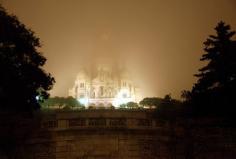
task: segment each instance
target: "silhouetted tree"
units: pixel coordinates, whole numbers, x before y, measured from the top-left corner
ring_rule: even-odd
[[[74,98],[69,96],[70,97],[64,98],[65,106],[71,107],[72,108],[79,107],[83,107],[83,105],[78,102],[77,99]]]
[[[236,96],[236,41],[232,39],[236,32],[230,30],[230,26],[225,24],[224,22],[220,22],[216,27],[216,36],[211,34],[204,43],[205,47],[204,49],[205,53],[200,60],[203,61],[208,62],[207,65],[200,69],[199,68],[199,73],[195,75],[198,79],[197,83],[193,87],[191,93],[191,102],[196,106],[195,109],[198,113],[203,112],[208,114],[223,115],[235,114],[235,109],[234,107],[236,104],[235,100]]]
[[[168,94],[164,96],[164,97],[159,104],[160,105],[156,108],[155,115],[156,117],[162,120],[170,121],[176,119],[178,115],[181,108],[182,104],[179,100],[173,99],[172,100],[171,94]]]
[[[168,94],[164,96],[164,101],[169,102],[171,102],[172,99],[171,94]]]
[[[129,102],[125,105],[127,105],[127,108],[133,109],[137,109],[138,108],[138,104],[134,102]]]
[[[74,98],[69,96],[70,97],[56,97],[58,96],[50,98],[49,98],[40,103],[42,107],[43,108],[58,107],[60,109],[66,107],[67,109],[76,108],[82,108],[85,106],[81,104],[77,101],[78,100]]]
[[[42,56],[38,49],[41,45],[40,44],[39,38],[36,37],[33,31],[29,29],[23,24],[18,20],[16,16],[10,15],[7,13],[3,7],[0,7],[0,76],[1,74],[0,83],[0,109],[4,111],[10,110],[19,111],[31,111],[39,108],[39,104],[36,97],[41,100],[48,97],[47,91],[51,89],[54,82],[54,78],[43,70],[42,67],[45,64],[46,58]]]
[[[53,106],[58,106],[60,110],[61,107],[62,109],[64,105],[65,107],[65,101],[64,97],[60,97],[56,96],[56,97],[50,99],[54,102],[53,103],[52,102]]]
[[[38,50],[40,46],[39,38],[36,37],[34,33],[18,20],[16,16],[8,14],[4,8],[0,6],[0,77],[0,129],[0,154],[3,153],[9,158],[25,158],[17,156],[17,151],[29,136],[35,130],[35,126],[39,126],[37,121],[32,118],[32,112],[37,109],[40,108],[39,101],[47,98],[48,94],[47,91],[51,89],[55,81],[53,77],[42,69],[42,67],[45,63],[46,59],[41,54]],[[0,158],[4,157],[1,154]]]
[[[120,104],[119,107],[121,109],[126,109],[127,107],[127,105],[125,104]]]
[[[138,103],[143,106],[147,106],[152,107],[153,106],[158,107],[160,104],[162,100],[162,98],[154,97],[150,98],[145,98]]]
[[[181,98],[185,101],[187,101],[191,99],[191,92],[187,90],[183,90],[182,92],[181,90]]]

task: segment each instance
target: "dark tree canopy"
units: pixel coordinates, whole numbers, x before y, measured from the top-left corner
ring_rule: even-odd
[[[235,101],[236,95],[236,41],[232,38],[234,38],[235,32],[230,30],[230,26],[225,24],[224,22],[219,22],[215,29],[217,35],[210,35],[204,43],[205,47],[204,50],[205,52],[200,60],[207,62],[207,65],[200,69],[199,68],[199,73],[195,75],[198,79],[197,83],[193,87],[189,95],[189,93],[185,91],[183,96],[188,96],[192,103],[196,105],[196,109],[200,109],[198,111],[209,113],[219,113],[227,115],[234,112],[236,103]]]
[[[45,64],[46,58],[42,56],[42,55],[38,49],[41,47],[40,43],[39,38],[36,37],[33,31],[29,29],[17,19],[17,17],[13,15],[9,15],[4,8],[0,6],[0,77],[0,110],[5,111],[30,111],[39,108],[39,103],[35,97],[40,97],[41,100],[48,97],[47,91],[51,89],[55,81],[53,77],[42,69],[42,66]]]
[[[159,106],[162,100],[162,98],[154,97],[150,97],[152,98],[148,97],[146,98],[145,98],[139,102],[140,105],[145,106],[155,106],[155,107]]]
[[[133,109],[137,109],[139,107],[138,104],[138,103],[133,102],[129,102],[125,105],[127,105],[127,108]]]
[[[155,111],[154,116],[159,119],[162,120],[167,120],[165,121],[170,120],[168,121],[173,120],[179,115],[179,114],[181,107],[182,103],[178,100],[174,99],[172,99],[171,94],[168,94],[164,96],[165,97],[161,99]]]
[[[80,104],[77,100],[77,99],[74,98],[69,96],[70,97],[55,97],[49,98],[46,100],[45,100],[42,102],[41,103],[42,108],[50,108],[50,107],[52,108],[56,106],[57,107],[60,109],[63,108],[82,108],[80,109],[84,108],[84,105]]]

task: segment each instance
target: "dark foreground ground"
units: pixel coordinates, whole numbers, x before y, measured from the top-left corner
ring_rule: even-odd
[[[9,153],[2,153],[0,158],[5,159],[7,155],[18,159],[236,159],[236,129],[232,127],[221,126],[220,120],[212,119],[190,120],[186,121],[182,119],[178,119],[172,123],[168,122],[162,122],[153,118],[152,111],[136,110],[83,110],[81,111],[49,111],[38,114],[36,120],[19,120],[19,125],[7,133],[5,145],[10,147],[4,151]],[[6,131],[7,129],[3,124],[1,132]],[[11,133],[15,131],[18,133]]]

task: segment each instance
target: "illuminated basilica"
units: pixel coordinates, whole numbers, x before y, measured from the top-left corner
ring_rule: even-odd
[[[115,69],[115,67],[112,67],[112,64],[108,62],[99,62],[95,67],[88,71],[84,69],[80,71],[77,76],[73,87],[69,91],[69,95],[75,98],[82,104],[86,106],[103,107],[118,106],[130,102],[138,102],[138,88],[131,79],[130,74],[124,69]]]

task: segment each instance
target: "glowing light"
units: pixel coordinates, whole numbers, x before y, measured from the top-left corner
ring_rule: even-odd
[[[77,100],[79,101],[79,103],[85,106],[89,105],[88,104],[88,98],[81,98]]]
[[[39,96],[38,96],[35,97],[38,102],[40,98]]]
[[[134,101],[134,98],[130,96],[130,93],[128,89],[121,89],[116,96],[112,103],[115,107],[119,107],[121,104],[125,104],[129,102]]]

